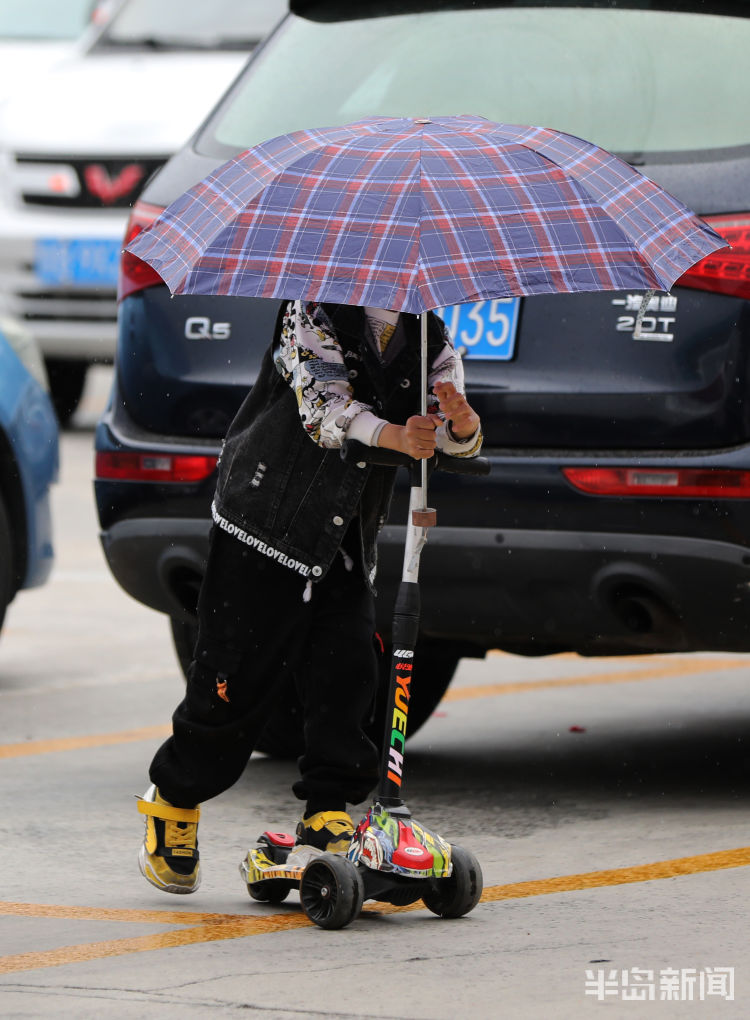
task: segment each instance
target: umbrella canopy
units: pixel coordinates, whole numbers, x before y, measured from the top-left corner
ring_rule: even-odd
[[[383,307],[415,313],[434,308],[509,296],[622,289],[667,290],[694,263],[727,243],[672,196],[623,161],[591,143],[551,129],[497,123],[468,115],[417,119],[375,117],[343,126],[294,132],[252,147],[222,166],[171,204],[126,250],[153,266],[174,294],[212,294],[313,300]]]

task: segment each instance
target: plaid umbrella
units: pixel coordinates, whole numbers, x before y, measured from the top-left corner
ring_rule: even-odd
[[[339,127],[299,131],[270,140],[239,154],[175,201],[126,249],[155,268],[174,294],[213,294],[315,300],[390,308],[411,312],[508,296],[623,289],[667,290],[690,266],[727,243],[683,205],[622,160],[588,142],[550,129],[496,123],[466,115],[418,119],[374,117]]]

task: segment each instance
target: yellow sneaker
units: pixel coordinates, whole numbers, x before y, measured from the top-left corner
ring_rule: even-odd
[[[348,851],[354,832],[354,825],[349,813],[338,811],[318,812],[308,817],[303,817],[296,828],[297,845],[303,844],[313,846],[325,852],[344,853]]]
[[[200,808],[187,809],[173,807],[159,793],[155,785],[151,785],[142,798],[138,799],[138,810],[146,816],[145,837],[139,853],[139,863],[141,874],[153,885],[163,891],[178,894],[190,894],[199,887],[201,879],[197,835]]]

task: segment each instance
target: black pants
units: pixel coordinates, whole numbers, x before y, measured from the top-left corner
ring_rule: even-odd
[[[379,755],[361,727],[372,707],[377,685],[377,664],[374,646],[374,600],[363,578],[359,555],[351,571],[340,554],[324,579],[313,585],[309,601],[303,601],[304,580],[214,527],[211,534],[209,558],[198,605],[199,635],[187,682],[186,696],[173,714],[173,734],[156,753],[149,774],[163,796],[176,806],[191,807],[228,789],[240,777],[288,678],[293,677],[303,706],[305,750],[299,761],[300,779],[292,788],[297,797],[331,809],[364,800],[377,782]]]

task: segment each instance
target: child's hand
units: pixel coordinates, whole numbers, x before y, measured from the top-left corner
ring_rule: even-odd
[[[438,382],[433,387],[441,412],[445,414],[452,434],[456,439],[467,439],[474,435],[480,425],[480,419],[468,403],[464,395],[458,392],[454,384],[449,382]]]
[[[435,431],[438,425],[443,424],[437,415],[414,415],[407,420],[403,428],[401,437],[403,444],[402,451],[415,459],[428,459],[435,453],[436,445],[436,436]]]
[[[443,422],[437,415],[414,415],[408,419],[405,425],[401,426],[389,423],[384,426],[379,435],[378,446],[395,450],[416,459],[428,459],[435,453],[436,443],[435,429]]]

